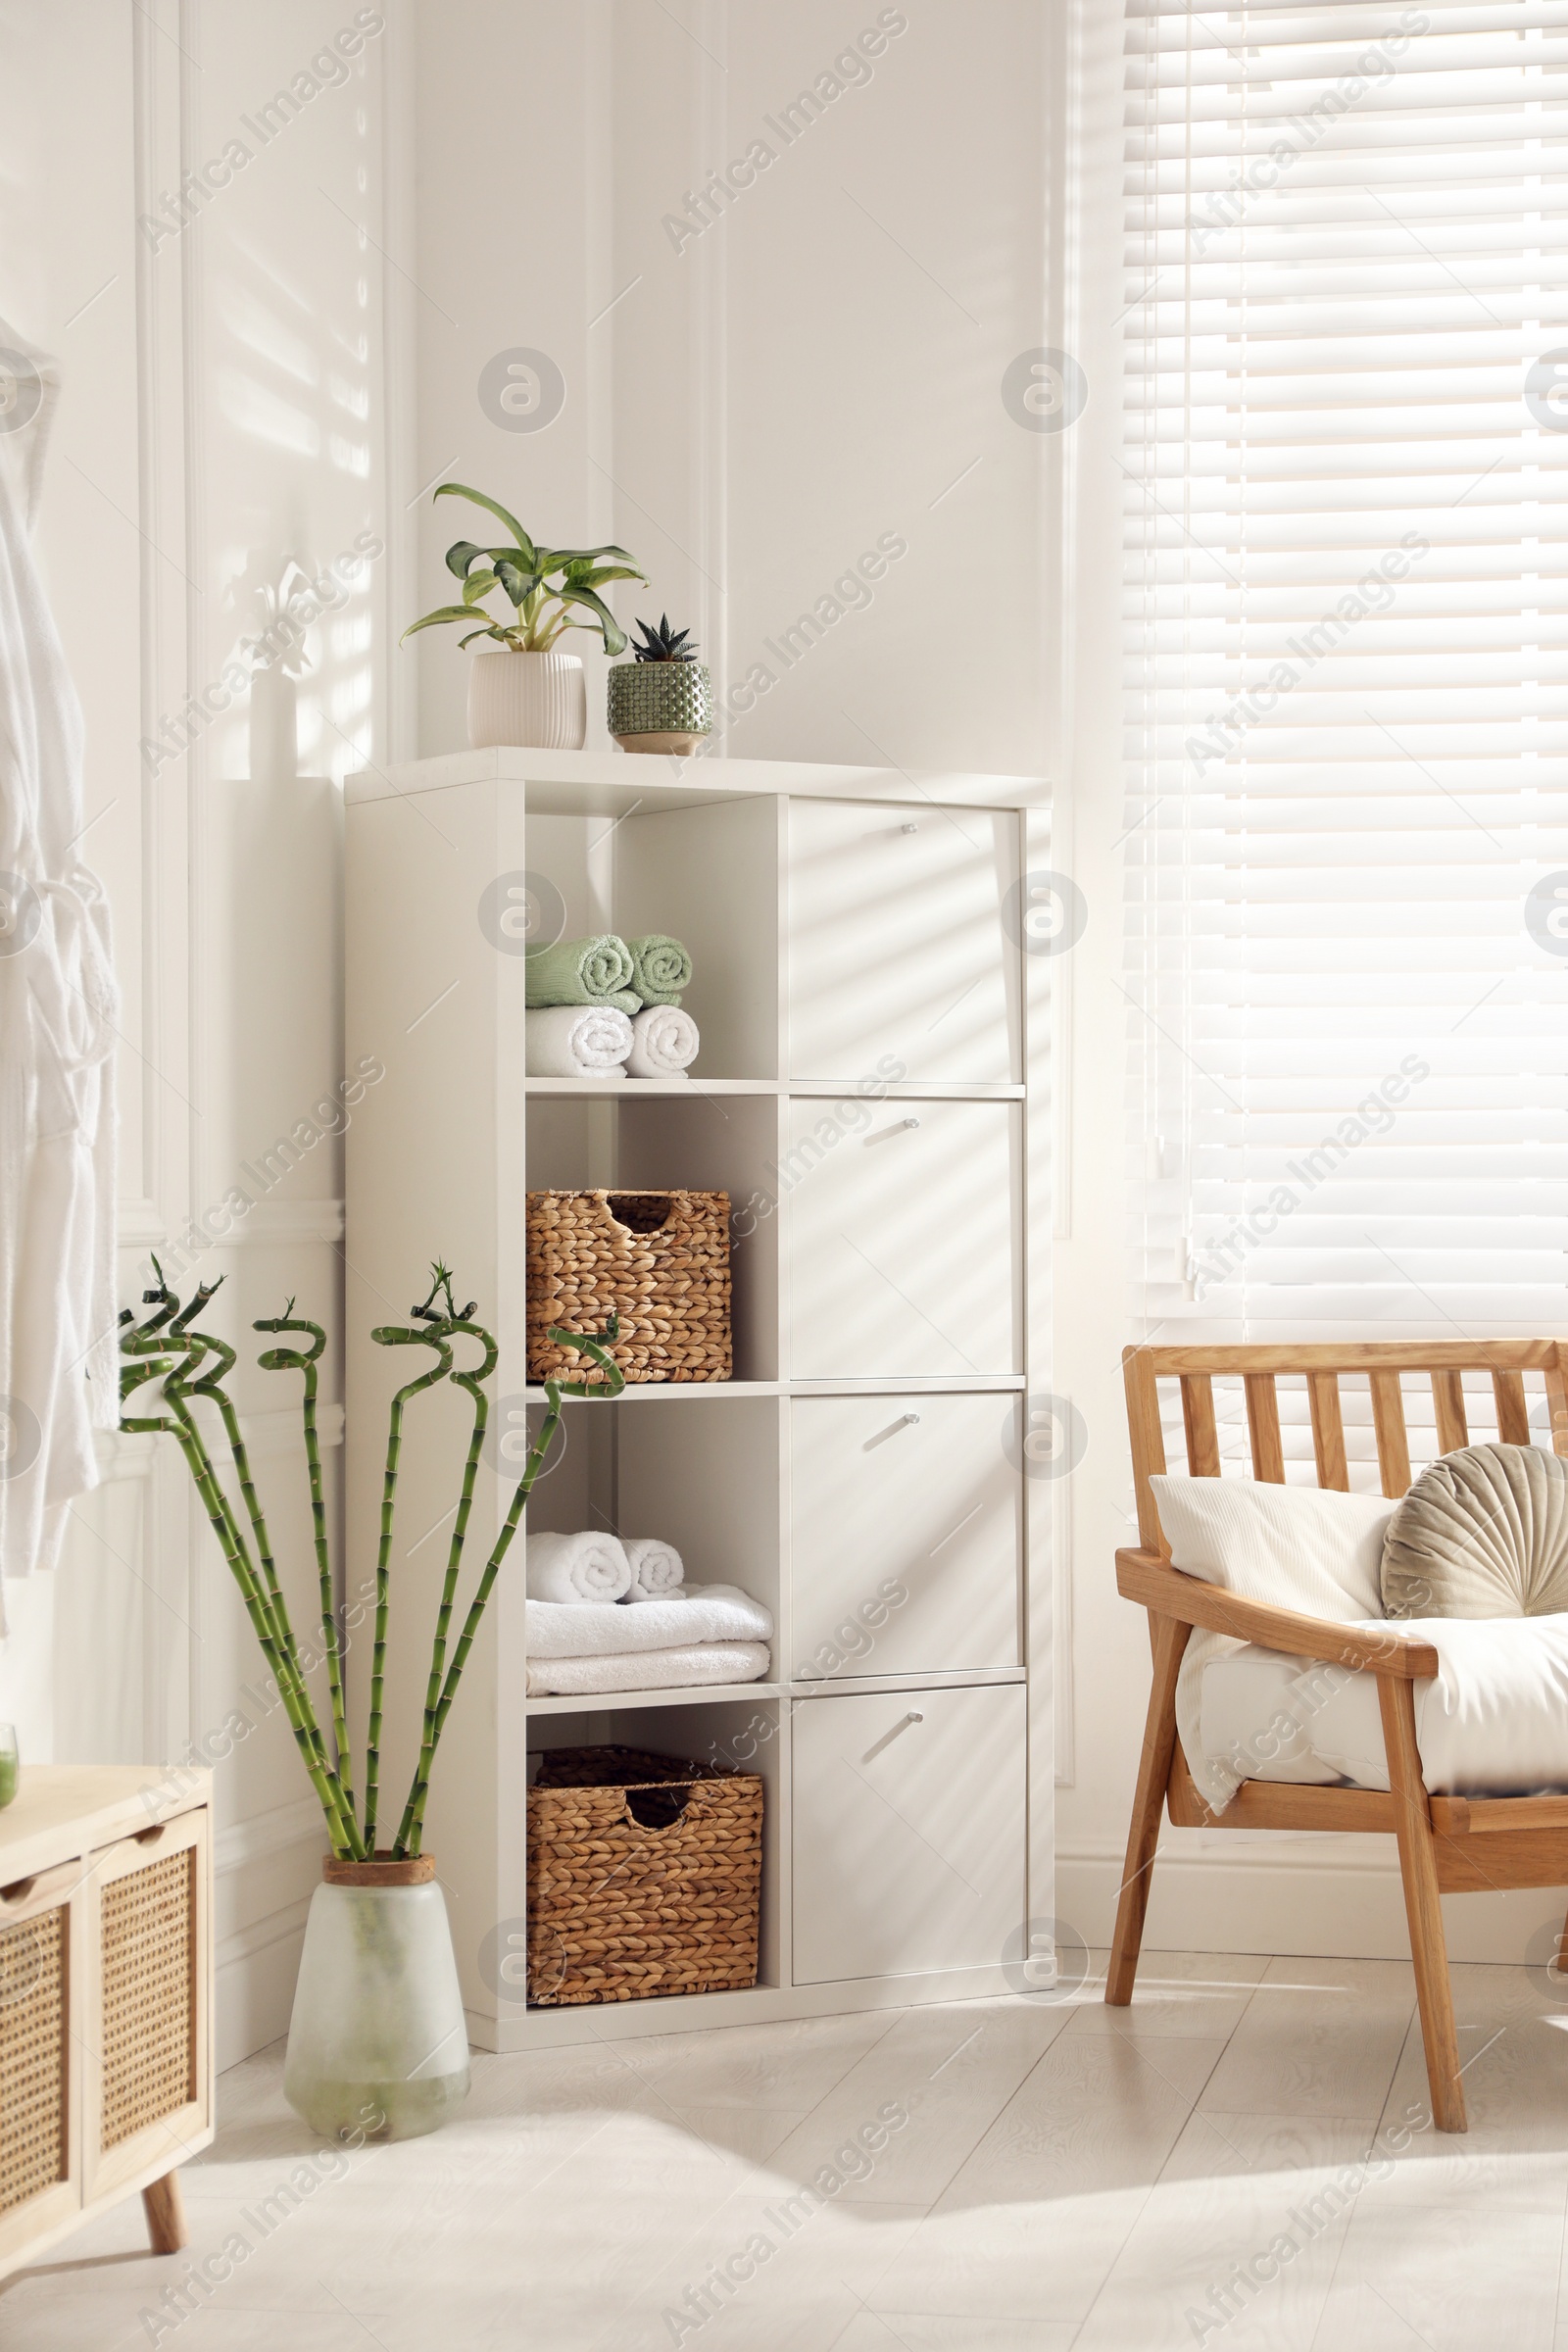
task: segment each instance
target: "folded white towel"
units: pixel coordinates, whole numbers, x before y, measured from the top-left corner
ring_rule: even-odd
[[[773,1621],[769,1611],[738,1588],[718,1585],[687,1588],[681,1595],[649,1600],[637,1608],[587,1603],[564,1604],[530,1598],[526,1608],[526,1647],[531,1660],[627,1654],[638,1651],[691,1646],[696,1643],[772,1641]]]
[[[698,1030],[690,1015],[676,1006],[656,1004],[644,1007],[632,1020],[633,1040],[626,1065],[629,1076],[643,1079],[680,1077],[696,1058],[700,1043]]]
[[[624,1544],[631,1571],[631,1582],[626,1596],[627,1601],[641,1603],[675,1596],[683,1586],[684,1570],[680,1555],[672,1546],[656,1539],[626,1538]]]
[[[527,1668],[527,1690],[530,1694],[618,1691],[717,1684],[744,1683],[766,1678],[770,1657],[768,1645],[758,1642],[728,1642],[641,1651],[616,1657],[589,1656],[530,1661]]]
[[[525,1589],[530,1599],[558,1603],[615,1603],[628,1591],[632,1571],[624,1547],[615,1536],[595,1530],[572,1534],[543,1533],[527,1537]]]
[[[527,1075],[562,1077],[621,1077],[633,1044],[632,1024],[627,1014],[612,1005],[562,1005],[525,1011]]]

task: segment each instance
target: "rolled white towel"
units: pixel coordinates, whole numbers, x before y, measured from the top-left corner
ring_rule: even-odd
[[[699,1033],[691,1016],[677,1006],[656,1004],[645,1007],[632,1021],[633,1040],[626,1065],[628,1076],[641,1079],[682,1077],[699,1053]]]
[[[613,1005],[562,1005],[525,1011],[527,1075],[562,1077],[621,1077],[633,1045],[633,1026],[627,1014]]]
[[[527,1537],[525,1588],[528,1597],[542,1601],[616,1603],[629,1590],[632,1573],[625,1547],[615,1536],[595,1530],[572,1534],[543,1533]]]
[[[630,1584],[625,1595],[628,1603],[671,1598],[679,1592],[684,1581],[684,1569],[680,1555],[672,1546],[655,1539],[624,1539],[624,1548],[630,1569]]]

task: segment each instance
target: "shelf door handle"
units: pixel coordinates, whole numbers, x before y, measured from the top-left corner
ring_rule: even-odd
[[[904,1132],[919,1129],[920,1121],[917,1116],[909,1116],[875,1134],[869,1134],[862,1139],[862,1145],[866,1148]]]
[[[923,1713],[912,1709],[886,1733],[877,1740],[861,1758],[862,1764],[867,1764],[894,1742],[906,1729],[924,1722]]]

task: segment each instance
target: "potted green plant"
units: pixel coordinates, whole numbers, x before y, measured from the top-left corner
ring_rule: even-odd
[[[463,584],[461,603],[438,607],[409,626],[403,639],[434,625],[472,623],[461,645],[488,637],[502,650],[476,656],[469,671],[467,718],[471,746],[517,745],[535,748],[581,748],[586,735],[587,710],[583,664],[577,656],[560,650],[558,642],[569,628],[595,629],[610,657],[623,652],[627,641],[599,591],[618,579],[647,580],[625,550],[611,544],[580,552],[540,547],[506,509],[487,496],[457,482],[444,482],[433,496],[459,495],[493,514],[512,535],[511,544],[488,548],[461,539],[446,552],[446,566]],[[485,601],[495,594],[513,609],[511,617],[490,611]]]
[[[632,644],[633,660],[610,669],[608,684],[608,729],[625,751],[690,755],[713,724],[709,668],[696,660],[697,646],[688,644],[689,628],[672,633],[667,615],[662,615],[657,629],[639,619],[642,642]]]
[[[427,1298],[411,1311],[412,1323],[373,1329],[378,1346],[426,1348],[437,1359],[397,1390],[390,1406],[375,1591],[368,1737],[359,1799],[347,1722],[344,1660],[317,1426],[318,1362],[327,1338],[319,1324],[293,1315],[293,1300],[256,1331],[309,1335],[309,1347],[272,1346],[259,1355],[261,1369],[303,1374],[302,1422],[317,1566],[329,1738],[310,1683],[313,1663],[294,1636],[235,1408],[223,1385],[237,1357],[226,1342],[195,1326],[220,1285],[202,1285],[184,1308],[153,1259],[159,1286],[143,1295],[149,1316],[122,1315],[122,1428],[174,1436],[246,1607],[324,1817],[329,1852],[310,1909],[289,2038],[284,2094],[315,2131],[399,2139],[433,2130],[468,2090],[467,2047],[462,2000],[442,1893],[421,1841],[432,1765],[486,1605],[560,1420],[563,1396],[614,1396],[625,1380],[605,1345],[619,1336],[615,1316],[596,1335],[552,1331],[551,1339],[586,1356],[605,1376],[598,1386],[546,1380],[547,1411],[453,1642],[461,1570],[490,1404],[484,1388],[500,1352],[492,1335],[474,1320],[475,1305],[455,1306],[450,1270],[437,1262]],[[390,1844],[378,1844],[383,1696],[391,1597],[391,1561],[404,1412],[409,1399],[446,1380],[471,1397],[471,1429],[435,1622],[416,1770]],[[218,1409],[231,1457],[238,1503],[218,1474],[195,1404],[198,1398]],[[144,1384],[155,1383],[163,1411],[127,1414],[124,1403]],[[478,1359],[459,1366],[458,1343],[476,1346]]]

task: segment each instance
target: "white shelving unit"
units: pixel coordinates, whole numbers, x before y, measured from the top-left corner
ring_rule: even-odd
[[[1036,779],[778,763],[489,750],[349,779],[347,1067],[371,1054],[386,1070],[356,1109],[347,1142],[349,1559],[356,1593],[373,1574],[386,1401],[415,1359],[370,1344],[371,1325],[405,1320],[438,1252],[501,1342],[490,1461],[473,1512],[468,1581],[500,1522],[542,1392],[525,1381],[525,1193],[556,1186],[723,1188],[732,1198],[736,1377],[730,1383],[629,1388],[619,1401],[568,1403],[565,1444],[529,1504],[534,1528],[604,1524],[675,1542],[694,1581],[741,1584],[775,1614],[771,1680],[749,1686],[595,1698],[526,1698],[521,1546],[504,1574],[437,1761],[426,1841],[446,1887],[474,2041],[497,2049],[1018,1989],[1031,1928],[1052,1914],[1051,1484],[1027,1477],[1025,1442],[1049,1391],[1051,957],[1023,952],[1024,877],[1051,867],[1048,788]],[[521,1984],[529,1750],[608,1740],[743,1764],[766,1782],[761,1955],[756,1989],[572,2009],[528,2008]],[[688,1081],[604,1084],[524,1077],[524,951],[542,922],[549,934],[671,932],[691,949],[702,1052]],[[382,1776],[391,1810],[407,1786],[466,1422],[460,1392],[416,1399],[402,1446],[387,1718],[404,1731]],[[351,1686],[363,1721],[369,1640],[351,1645]]]

